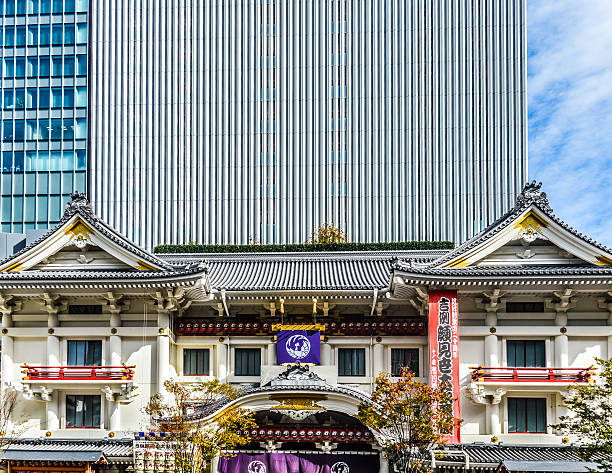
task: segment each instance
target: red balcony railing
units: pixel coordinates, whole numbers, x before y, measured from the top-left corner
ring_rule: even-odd
[[[31,366],[24,364],[22,366],[25,380],[53,381],[58,380],[70,381],[79,380],[115,380],[119,381],[124,380],[133,381],[135,366],[128,366],[124,365],[120,366]]]
[[[583,368],[561,368],[539,367],[470,367],[472,370],[471,374],[473,382],[546,382],[575,383],[590,382],[594,373],[593,367]]]

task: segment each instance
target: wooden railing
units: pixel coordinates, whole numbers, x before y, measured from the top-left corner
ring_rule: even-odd
[[[124,365],[120,366],[30,366],[25,364],[22,365],[24,376],[23,380],[34,380],[49,381],[62,380],[66,381],[81,380],[115,380],[119,381],[124,380],[133,381],[135,366],[128,366]]]
[[[540,367],[486,367],[482,366],[476,367],[471,366],[471,373],[472,381],[477,382],[546,382],[569,383],[580,383],[592,381],[592,375],[595,374],[592,366],[587,368],[562,368]]]

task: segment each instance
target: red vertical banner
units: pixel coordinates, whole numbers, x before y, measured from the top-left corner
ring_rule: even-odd
[[[437,387],[445,381],[449,382],[452,389],[453,405],[453,415],[457,422],[461,418],[460,411],[459,356],[458,319],[458,303],[456,291],[429,291],[429,332],[430,366],[430,383],[432,387]],[[460,426],[456,421],[452,434],[446,435],[445,440],[449,443],[460,443]]]

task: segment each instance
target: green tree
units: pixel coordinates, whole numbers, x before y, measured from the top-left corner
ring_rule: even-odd
[[[444,442],[444,435],[452,430],[455,420],[452,414],[452,396],[444,385],[435,388],[414,379],[414,374],[404,367],[399,379],[394,379],[387,373],[382,373],[377,377],[375,387],[371,398],[373,403],[362,403],[359,407],[357,418],[363,423],[375,431],[379,442],[387,459],[396,471],[401,473],[430,471],[428,464],[422,460],[428,458],[427,450]]]
[[[559,423],[553,426],[564,434],[577,437],[576,451],[579,456],[586,461],[592,461],[598,463],[601,471],[612,471],[612,359],[606,360],[596,358],[596,362],[599,368],[600,383],[593,383],[577,384],[570,387],[569,396],[565,398],[563,405],[569,410],[569,415],[559,417]]]
[[[347,241],[346,233],[339,228],[333,226],[327,222],[324,222],[316,231],[312,233],[310,243],[315,244],[343,243],[346,243]]]
[[[145,408],[145,412],[151,416],[154,429],[166,433],[165,445],[173,454],[174,472],[179,473],[200,473],[211,460],[223,452],[248,443],[250,439],[240,435],[239,431],[257,428],[252,412],[235,407],[226,408],[211,420],[206,422],[201,420],[202,416],[197,415],[196,410],[204,412],[212,410],[219,401],[236,399],[239,394],[237,389],[228,384],[213,380],[204,383],[184,384],[168,379],[164,384],[167,395],[154,394]]]

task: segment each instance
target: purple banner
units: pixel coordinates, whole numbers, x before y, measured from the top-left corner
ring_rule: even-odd
[[[221,473],[377,473],[379,469],[379,455],[343,454],[319,454],[301,453],[295,454],[276,452],[255,455],[239,453],[232,457],[221,457],[217,471]]]
[[[303,362],[304,363],[320,364],[320,331],[297,330],[293,331],[282,331],[277,334],[277,364]]]

